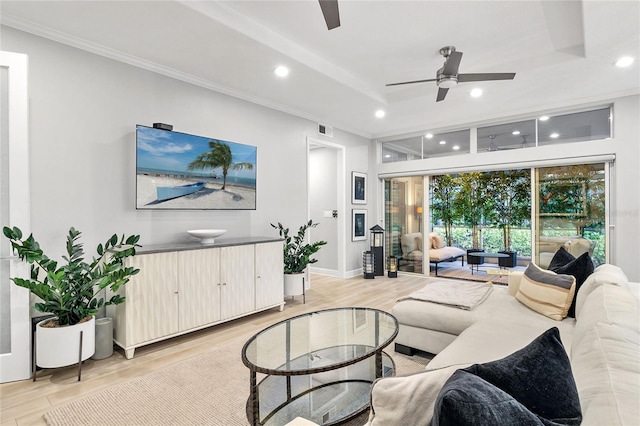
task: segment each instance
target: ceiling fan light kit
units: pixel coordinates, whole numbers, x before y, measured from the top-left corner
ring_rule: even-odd
[[[435,81],[439,89],[436,99],[436,103],[444,100],[449,89],[455,87],[458,83],[467,82],[473,82],[495,80],[510,80],[515,77],[515,73],[487,73],[465,74],[459,74],[458,71],[463,52],[456,51],[455,46],[445,46],[438,51],[445,58],[445,62],[442,68],[437,71],[435,79],[430,79],[410,81],[387,84],[387,87],[392,86],[419,83]]]

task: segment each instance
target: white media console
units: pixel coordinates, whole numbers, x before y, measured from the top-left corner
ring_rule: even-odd
[[[283,266],[283,241],[277,238],[250,237],[246,238],[216,240],[215,244],[205,245],[198,243],[172,244],[139,248],[135,257],[127,259],[127,265],[139,268],[140,272],[127,284],[119,289],[117,293],[127,298],[123,304],[107,307],[107,315],[114,318],[114,342],[125,350],[126,359],[134,357],[135,348],[272,308],[284,309]]]

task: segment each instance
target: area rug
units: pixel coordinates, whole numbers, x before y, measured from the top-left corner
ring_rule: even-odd
[[[448,278],[452,278],[460,280],[477,281],[485,282],[490,281],[495,284],[508,284],[508,275],[496,275],[491,273],[499,270],[498,265],[486,263],[481,265],[478,271],[474,270],[472,275],[469,265],[462,266],[446,265],[448,266],[439,265],[438,272],[438,277]],[[523,270],[526,268],[519,266],[509,269],[506,271]],[[432,272],[432,277],[434,276]]]
[[[243,364],[240,357],[244,339],[237,339],[208,352],[166,368],[98,392],[48,412],[43,416],[48,425],[55,426],[170,425],[199,425],[248,426],[245,407],[249,391],[249,370]],[[430,359],[418,356],[409,357],[393,352],[393,344],[386,349],[396,363],[397,374],[406,374],[423,370]],[[367,419],[366,413],[351,421],[348,425],[363,425]]]

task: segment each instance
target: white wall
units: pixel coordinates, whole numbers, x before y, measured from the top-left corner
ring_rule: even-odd
[[[640,96],[634,95],[611,100],[613,107],[613,139],[564,144],[519,150],[513,150],[453,156],[386,164],[373,165],[377,170],[376,175],[400,175],[437,174],[439,170],[456,169],[460,171],[482,168],[489,169],[505,168],[514,163],[539,162],[585,156],[615,155],[615,175],[612,180],[611,197],[611,223],[616,226],[611,233],[610,262],[621,267],[629,279],[636,282],[640,281],[640,245],[638,241],[640,234],[640,156]],[[568,103],[566,108],[571,109],[580,107]],[[528,118],[543,114],[530,113]],[[504,121],[509,122],[510,118],[505,117]]]
[[[186,229],[213,227],[229,229],[225,237],[277,235],[269,224],[278,221],[295,229],[307,219],[306,136],[322,139],[314,122],[260,106],[3,26],[1,49],[29,54],[31,201],[32,229],[35,237],[53,258],[63,254],[65,234],[71,225],[83,232],[83,241],[89,253],[112,233],[140,234],[142,245],[191,240]],[[150,125],[155,122],[170,123],[178,131],[258,146],[257,177],[257,209],[253,211],[148,211],[135,209],[135,124]],[[358,164],[359,171],[365,171],[370,140],[337,129],[333,141],[346,145],[346,162]],[[347,258],[362,249],[347,244]],[[361,168],[359,161],[363,156],[366,161]]]

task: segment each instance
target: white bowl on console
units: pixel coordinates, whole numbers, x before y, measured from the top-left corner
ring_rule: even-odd
[[[188,230],[187,232],[192,236],[201,239],[201,244],[213,244],[215,238],[221,236],[228,231],[225,229],[199,229],[197,230]]]

